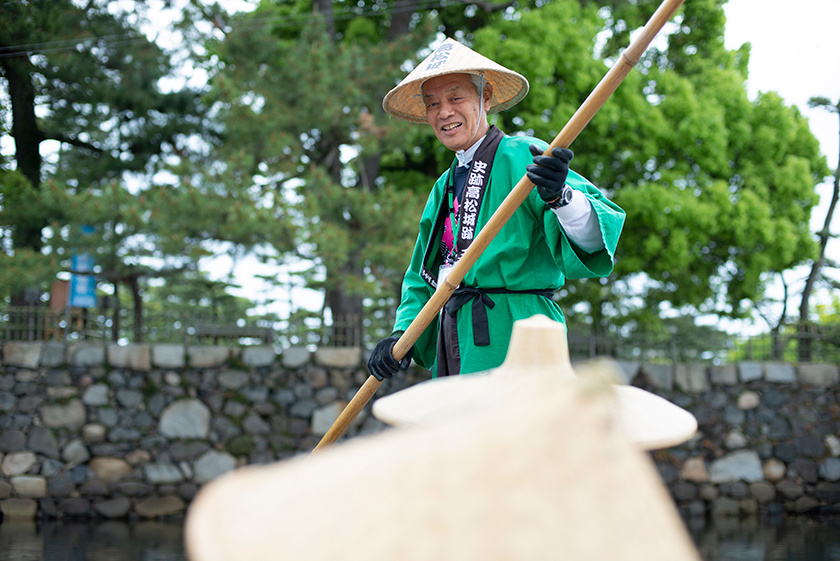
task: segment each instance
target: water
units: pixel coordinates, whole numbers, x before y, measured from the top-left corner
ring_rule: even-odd
[[[130,523],[121,521],[95,522],[74,522],[64,521],[32,522],[6,521],[0,525],[0,561],[186,561],[181,523],[147,522]]]
[[[706,524],[696,527],[688,526],[702,559],[706,561],[840,561],[840,517],[821,517],[817,518],[795,517],[774,521],[740,520],[718,520],[713,524]]]
[[[174,522],[101,522],[97,523],[85,522],[52,521],[40,523],[8,521],[0,525],[0,561],[186,561],[181,524]],[[689,524],[688,528],[704,561],[840,561],[840,518],[790,518],[773,523],[753,521],[718,521],[713,524]]]

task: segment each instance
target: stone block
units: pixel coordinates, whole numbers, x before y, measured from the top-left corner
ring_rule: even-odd
[[[771,482],[779,481],[785,476],[787,469],[786,465],[782,461],[775,458],[771,458],[766,461],[763,467],[763,472],[766,479]]]
[[[29,520],[34,519],[38,509],[36,500],[25,498],[10,498],[0,502],[0,512],[2,512],[4,521],[19,520]]]
[[[243,364],[249,367],[262,367],[272,365],[276,359],[276,354],[273,348],[269,346],[254,346],[242,348],[241,357]]]
[[[0,434],[0,454],[4,453],[21,451],[25,448],[26,436],[22,431],[16,430],[6,430]]]
[[[325,347],[315,350],[315,360],[316,364],[329,368],[341,368],[348,369],[357,367],[361,362],[361,347]]]
[[[799,498],[794,502],[793,511],[800,514],[804,514],[817,508],[821,505],[820,501],[812,497],[808,496],[804,496]]]
[[[143,469],[146,481],[153,484],[163,484],[178,483],[184,480],[184,476],[180,469],[174,464],[167,462],[155,462],[144,465]]]
[[[689,393],[701,393],[708,390],[710,386],[706,373],[706,367],[701,364],[679,364],[675,370],[675,382],[678,388],[683,391]]]
[[[818,471],[821,478],[827,481],[832,482],[840,481],[840,458],[829,458],[820,463]]]
[[[151,371],[151,347],[147,344],[131,344],[127,345],[109,344],[107,348],[107,358],[110,366],[117,368],[146,372]]]
[[[6,391],[0,391],[0,413],[4,413],[13,412],[17,411],[18,407],[18,398],[14,393]]]
[[[776,495],[775,488],[772,484],[766,481],[759,481],[750,483],[749,487],[751,496],[756,499],[760,503],[768,503],[773,501]]]
[[[104,406],[110,404],[110,388],[107,384],[99,383],[90,385],[86,388],[82,396],[82,400],[85,405],[92,406]]]
[[[80,399],[73,399],[65,404],[44,404],[39,409],[42,422],[45,427],[50,428],[68,428],[75,431],[82,427],[86,422],[86,417],[87,413],[85,407]]]
[[[752,450],[739,450],[714,461],[710,467],[710,480],[714,483],[725,483],[738,481],[753,482],[763,480],[763,471],[761,462],[757,453]]]
[[[344,410],[345,403],[337,401],[315,410],[312,414],[311,428],[312,434],[319,436],[324,436],[338,418],[339,414]]]
[[[825,436],[824,442],[829,453],[832,457],[840,457],[840,438],[832,434]]]
[[[62,451],[62,459],[70,465],[78,465],[87,462],[91,457],[86,445],[80,439],[76,438],[69,441],[64,447]]]
[[[0,412],[13,412],[17,410],[18,405],[18,401],[16,397],[13,393],[9,392],[0,392]]]
[[[41,366],[47,368],[54,368],[62,365],[66,363],[67,346],[65,343],[57,341],[47,341],[44,344],[40,362]]]
[[[49,428],[42,426],[32,426],[28,432],[26,446],[28,450],[45,455],[50,458],[58,459],[60,457],[58,441],[53,431]]]
[[[10,478],[10,482],[12,486],[13,492],[18,498],[27,498],[34,499],[46,497],[47,491],[47,486],[45,478],[38,476],[21,475]]]
[[[82,427],[81,434],[83,441],[88,444],[95,444],[104,442],[106,438],[106,427],[99,423],[88,423]]]
[[[738,382],[738,373],[736,365],[730,364],[726,365],[714,365],[709,368],[709,377],[712,384],[719,385],[736,385]]]
[[[107,482],[116,482],[121,480],[131,473],[132,469],[130,465],[121,458],[111,457],[95,457],[89,463],[89,467],[97,479]]]
[[[207,368],[217,368],[226,364],[230,357],[230,349],[222,346],[211,346],[189,346],[187,349],[188,360],[191,367],[204,369]]]
[[[3,345],[3,364],[11,366],[17,366],[32,369],[36,369],[40,366],[40,362],[43,349],[45,343],[39,342],[10,342]]]
[[[761,398],[758,393],[751,391],[744,391],[738,396],[737,403],[738,408],[745,411],[757,408],[761,403]]]
[[[71,366],[80,367],[102,366],[105,362],[106,356],[106,350],[104,345],[99,343],[85,342],[73,343],[68,350],[68,361]]]
[[[726,435],[724,442],[725,448],[732,450],[737,449],[741,449],[747,446],[748,442],[747,438],[740,429],[731,429]]]
[[[704,483],[709,481],[709,474],[704,460],[701,456],[687,459],[680,470],[680,479],[691,482],[698,483]]]
[[[712,506],[711,513],[712,518],[715,519],[735,517],[739,516],[740,512],[740,508],[739,501],[724,497],[721,497],[716,500]]]
[[[682,481],[675,484],[671,487],[671,492],[674,498],[675,499],[680,502],[686,502],[694,500],[697,496],[697,486],[691,483]]]
[[[800,383],[821,387],[831,387],[840,384],[840,370],[837,365],[825,364],[799,364],[798,370]]]
[[[195,471],[194,475],[195,483],[203,484],[233,470],[236,466],[236,460],[232,455],[225,452],[211,450],[204,453],[195,463]]]
[[[796,383],[797,380],[795,368],[790,364],[776,363],[769,363],[765,365],[765,379],[770,382],[779,383]]]
[[[36,464],[37,460],[35,453],[27,451],[7,453],[0,463],[0,472],[4,475],[9,477],[13,476],[22,475],[26,473]]]
[[[669,364],[646,364],[642,366],[642,372],[653,388],[668,391],[672,391],[674,384],[674,368]]]
[[[282,364],[285,368],[296,369],[309,363],[311,359],[311,353],[307,348],[300,346],[295,346],[284,350],[281,355]]]
[[[746,383],[751,381],[763,379],[763,367],[761,363],[751,362],[742,362],[737,364],[739,378],[742,383]]]
[[[238,390],[245,386],[249,381],[249,375],[245,372],[234,370],[225,370],[218,375],[217,380],[219,384],[223,389]]]
[[[164,516],[169,516],[181,513],[185,510],[186,505],[180,497],[172,495],[162,497],[158,496],[149,497],[140,501],[135,505],[134,510],[141,518],[152,519]]]
[[[107,519],[117,519],[125,517],[128,513],[131,507],[131,501],[126,497],[118,497],[98,502],[93,504],[93,509],[102,516]]]
[[[184,345],[178,344],[154,344],[152,348],[151,356],[153,365],[160,368],[183,368],[186,363],[185,357],[186,355]]]
[[[209,433],[211,414],[210,410],[202,401],[195,399],[183,399],[170,404],[162,412],[159,425],[159,432],[166,437],[176,439],[181,438],[188,439],[197,438],[202,439],[207,438]]]
[[[76,489],[76,484],[70,471],[61,471],[48,482],[47,489],[48,496],[53,497],[64,497],[71,496]]]
[[[814,494],[817,499],[832,504],[840,504],[840,483],[822,483],[817,483]]]
[[[804,493],[803,485],[791,480],[783,480],[776,483],[776,490],[786,499],[792,500],[802,496]]]

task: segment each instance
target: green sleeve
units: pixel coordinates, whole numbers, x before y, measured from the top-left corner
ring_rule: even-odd
[[[566,278],[573,279],[607,277],[613,270],[615,252],[625,218],[625,212],[608,198],[594,185],[575,171],[570,170],[567,179],[567,184],[574,189],[583,192],[587,197],[597,217],[604,243],[606,249],[590,254],[580,249],[570,240],[563,230],[556,216],[539,197],[535,188],[530,194],[527,202],[536,216],[541,216],[545,235],[553,258]],[[549,145],[542,141],[534,141],[543,149]],[[530,164],[531,157],[529,152],[525,157]]]
[[[550,245],[555,259],[561,267],[566,277],[570,279],[605,277],[612,273],[614,265],[614,256],[625,218],[625,212],[614,203],[606,198],[594,185],[575,172],[570,170],[567,184],[585,194],[589,200],[598,220],[605,248],[592,254],[586,252],[577,247],[568,237],[562,229],[556,215],[546,207],[543,220],[547,231],[556,232],[557,242]]]

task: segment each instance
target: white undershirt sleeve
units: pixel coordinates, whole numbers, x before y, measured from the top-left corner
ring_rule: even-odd
[[[605,248],[605,246],[596,213],[592,211],[592,207],[588,198],[578,190],[574,190],[571,202],[567,206],[552,209],[559,221],[561,227],[572,242],[581,249],[590,254]]]

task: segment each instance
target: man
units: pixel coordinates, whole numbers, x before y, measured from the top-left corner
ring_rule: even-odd
[[[449,38],[385,97],[382,104],[387,113],[407,121],[430,124],[439,142],[456,153],[452,166],[434,184],[419,224],[419,232],[411,263],[403,279],[402,296],[392,335],[377,344],[367,364],[371,374],[380,380],[390,377],[401,368],[407,368],[411,358],[437,376],[465,374],[496,368],[504,361],[514,321],[540,313],[563,323],[563,313],[550,296],[564,284],[564,279],[604,277],[612,273],[614,253],[624,220],[624,212],[584,178],[568,168],[573,153],[566,149],[554,149],[551,156],[543,156],[547,143],[525,136],[507,136],[487,121],[487,114],[513,106],[527,94],[528,83],[525,78]],[[439,283],[522,176],[526,173],[536,188],[521,205],[473,265],[436,320],[421,335],[408,355],[398,362],[392,355],[393,345],[429,299]]]

